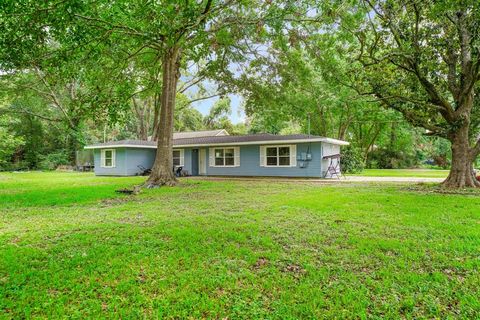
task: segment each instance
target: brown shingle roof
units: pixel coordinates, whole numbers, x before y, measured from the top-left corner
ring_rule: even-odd
[[[196,138],[203,137],[220,136],[229,135],[229,133],[224,129],[220,129],[216,130],[212,130],[194,131],[180,132],[176,132],[173,134],[173,138],[175,139]]]
[[[293,141],[297,142],[322,141],[330,143],[344,145],[349,143],[339,140],[317,136],[301,134],[284,135],[262,134],[249,134],[251,135],[225,136],[216,136],[200,137],[176,139],[173,140],[174,147],[196,146],[225,145],[229,144],[233,145],[240,144],[250,144],[279,143]],[[158,142],[152,141],[130,140],[122,140],[120,141],[114,141],[86,146],[85,149],[91,149],[109,147],[140,147],[155,148]]]

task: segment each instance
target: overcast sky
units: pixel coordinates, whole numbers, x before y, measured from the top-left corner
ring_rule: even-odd
[[[245,121],[245,115],[241,107],[242,102],[242,98],[236,95],[230,94],[229,96],[231,100],[232,110],[232,114],[229,116],[233,124],[236,124]],[[215,96],[215,98],[199,101],[191,104],[204,115],[208,114],[210,109],[219,98]]]

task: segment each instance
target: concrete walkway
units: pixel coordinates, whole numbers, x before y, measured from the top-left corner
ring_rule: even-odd
[[[305,178],[296,178],[274,177],[241,177],[213,176],[205,177],[198,176],[194,177],[189,177],[186,179],[193,179],[217,181],[223,181],[227,180],[234,181],[260,181],[283,182],[307,182],[332,184],[337,183],[371,182],[388,183],[439,183],[443,182],[445,178],[432,178],[410,177],[382,177],[360,176],[349,176],[345,178],[337,179],[327,179]]]
[[[348,176],[345,181],[354,182],[394,182],[417,183],[439,183],[443,182],[446,178],[436,178],[414,177],[383,177],[363,176]]]

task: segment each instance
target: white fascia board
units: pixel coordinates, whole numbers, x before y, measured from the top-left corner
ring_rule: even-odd
[[[350,143],[346,141],[330,138],[323,138],[323,142],[330,143],[330,144],[343,145],[350,145]]]
[[[216,143],[200,144],[173,145],[174,148],[202,147],[225,146],[250,145],[264,145],[287,144],[297,143],[320,142],[324,142],[332,144],[341,145],[349,145],[349,142],[344,141],[330,138],[313,138],[309,139],[282,140],[253,141],[241,142]],[[118,148],[150,148],[155,149],[158,147],[155,145],[110,145],[98,146],[92,145],[90,146],[85,146],[84,149],[95,149]]]
[[[259,141],[237,142],[219,143],[201,144],[179,145],[174,145],[174,147],[195,147],[226,146],[249,145],[264,145],[287,144],[297,143],[320,142],[324,142],[333,144],[344,145],[349,145],[349,143],[345,141],[335,139],[327,138],[313,138],[309,139],[305,139],[285,140],[275,140]]]
[[[223,129],[219,131],[215,136],[229,136],[229,133],[224,129]],[[223,133],[225,134],[222,134]]]
[[[123,145],[95,145],[85,146],[84,149],[101,149],[120,148],[150,148],[155,149],[158,147],[155,145],[151,145],[153,146],[147,145],[125,145],[121,144]]]

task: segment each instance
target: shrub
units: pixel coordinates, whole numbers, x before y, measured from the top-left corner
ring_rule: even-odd
[[[4,118],[0,118],[0,171],[5,170],[10,170],[12,166],[12,158],[17,150],[25,143],[22,137],[18,137],[13,134],[6,128],[7,122]]]
[[[66,151],[62,150],[54,153],[51,153],[45,156],[42,156],[42,160],[40,161],[39,168],[45,170],[55,170],[58,166],[62,165],[66,165],[70,164],[68,158]]]
[[[343,173],[359,173],[364,169],[365,165],[362,153],[359,149],[352,146],[347,146],[342,149],[341,166]]]
[[[386,148],[379,148],[369,153],[367,164],[367,168],[386,169],[393,169],[410,168],[414,167],[418,165],[418,160],[415,154],[410,154],[400,151],[390,150]]]

